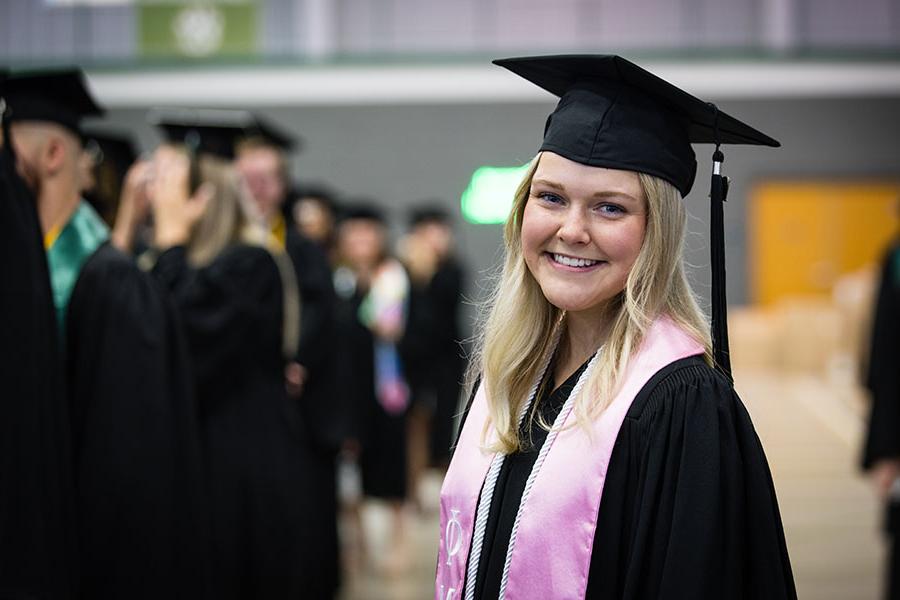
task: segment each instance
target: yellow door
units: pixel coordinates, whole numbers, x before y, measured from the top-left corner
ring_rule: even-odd
[[[898,200],[900,196],[900,181],[779,181],[759,184],[751,195],[750,211],[749,252],[751,283],[755,304],[770,305],[782,298],[792,296],[828,296],[837,277],[877,261],[889,240],[898,230]]]

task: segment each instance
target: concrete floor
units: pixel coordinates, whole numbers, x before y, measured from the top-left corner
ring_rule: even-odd
[[[804,600],[877,600],[880,596],[883,547],[877,527],[881,513],[867,481],[857,471],[863,412],[860,394],[849,382],[803,375],[786,375],[763,371],[737,371],[737,387],[750,412],[767,453],[775,481],[799,597]],[[398,568],[397,555],[388,551],[389,509],[374,502],[363,507],[363,521],[368,532],[369,560],[348,573],[341,600],[406,600],[432,597],[438,531],[437,500],[440,478],[434,473],[424,480],[421,490],[423,512],[408,511],[409,543],[405,551],[405,564]]]

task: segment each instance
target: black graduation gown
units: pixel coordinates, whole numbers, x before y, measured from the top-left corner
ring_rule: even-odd
[[[688,358],[669,365],[656,374],[636,397],[623,422],[611,456],[592,550],[586,598],[611,599],[794,599],[796,595],[773,484],[764,454],[745,408],[727,381],[698,358]],[[536,426],[531,431],[534,450],[509,456],[501,469],[489,515],[476,584],[479,598],[496,598],[510,532],[526,480],[547,432]],[[545,391],[540,407],[550,422],[558,413],[585,365],[556,391]]]
[[[331,270],[325,255],[319,247],[290,227],[286,234],[286,251],[294,265],[301,305],[301,320],[296,361],[306,368],[307,375],[302,394],[297,401],[300,408],[306,437],[311,443],[314,470],[308,474],[310,493],[318,494],[321,507],[315,535],[324,564],[319,576],[320,581],[336,590],[339,582],[340,568],[337,524],[338,510],[335,459],[347,432],[346,415],[335,391],[336,367],[334,313],[335,298]]]
[[[900,355],[900,240],[896,240],[883,257],[878,293],[874,312],[868,370],[865,383],[871,395],[872,404],[862,466],[867,469],[880,459],[900,458],[900,371],[898,359]],[[896,532],[900,533],[900,523],[896,523]]]
[[[402,499],[406,496],[407,484],[406,414],[390,414],[384,410],[376,397],[374,353],[375,336],[359,319],[359,309],[365,294],[357,289],[346,296],[340,296],[335,309],[335,315],[339,348],[338,385],[343,404],[351,415],[348,436],[360,442],[362,449],[360,458],[363,492],[368,496],[390,499]]]
[[[6,148],[0,151],[0,347],[0,380],[2,387],[0,394],[0,598],[71,598],[74,581],[74,525],[72,512],[74,493],[71,476],[67,413],[62,384],[62,368],[57,345],[57,329],[45,253],[33,197],[15,171],[13,160]]]
[[[869,390],[872,402],[863,457],[863,469],[869,469],[878,461],[884,459],[900,459],[900,370],[898,366],[900,354],[900,238],[888,248],[883,259],[873,321],[866,386]],[[886,504],[885,530],[892,540],[889,552],[887,598],[900,599],[900,500],[894,499]]]
[[[175,311],[157,282],[137,268],[133,260],[105,242],[88,258],[81,270],[66,313],[66,362],[80,531],[83,598],[203,598],[207,592],[209,543],[206,491],[202,479],[196,410],[191,391],[186,351]]]
[[[282,350],[282,287],[277,265],[265,249],[235,244],[221,253],[211,264],[199,270],[189,267],[184,248],[171,248],[159,256],[153,272],[167,286],[179,310],[191,352],[211,497],[209,508],[213,516],[216,594],[218,598],[331,598],[334,583],[319,580],[320,572],[331,567],[331,560],[320,552],[317,526],[322,510],[320,496],[310,492],[310,475],[316,467],[297,401],[286,396]]]
[[[448,464],[454,418],[458,409],[462,375],[464,365],[460,344],[459,309],[462,298],[462,269],[454,259],[448,259],[441,264],[429,282],[423,286],[412,285],[409,299],[407,323],[400,349],[414,402],[421,402],[423,398],[430,397],[434,399],[430,445],[430,458],[434,465]]]

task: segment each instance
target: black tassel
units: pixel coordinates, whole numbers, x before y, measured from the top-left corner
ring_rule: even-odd
[[[725,159],[718,146],[713,156],[714,170],[712,176],[710,198],[711,202],[710,219],[712,291],[712,329],[714,361],[718,369],[731,380],[732,379],[730,359],[727,318],[726,276],[724,229],[724,203],[727,197],[728,180],[718,172],[718,167]]]
[[[716,148],[713,154],[713,170],[711,179],[710,198],[711,205],[710,216],[711,285],[712,329],[713,355],[716,368],[732,381],[729,346],[727,316],[725,243],[724,236],[724,203],[727,199],[728,181],[721,173],[721,166],[724,161],[724,155],[721,150],[718,126],[718,109],[714,104],[709,103],[714,113],[714,128]]]

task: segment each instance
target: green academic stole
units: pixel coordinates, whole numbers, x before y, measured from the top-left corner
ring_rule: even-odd
[[[109,230],[107,226],[87,202],[81,201],[71,218],[54,239],[45,240],[50,279],[60,332],[65,333],[65,316],[72,292],[78,279],[81,269],[86,261],[109,236]]]

